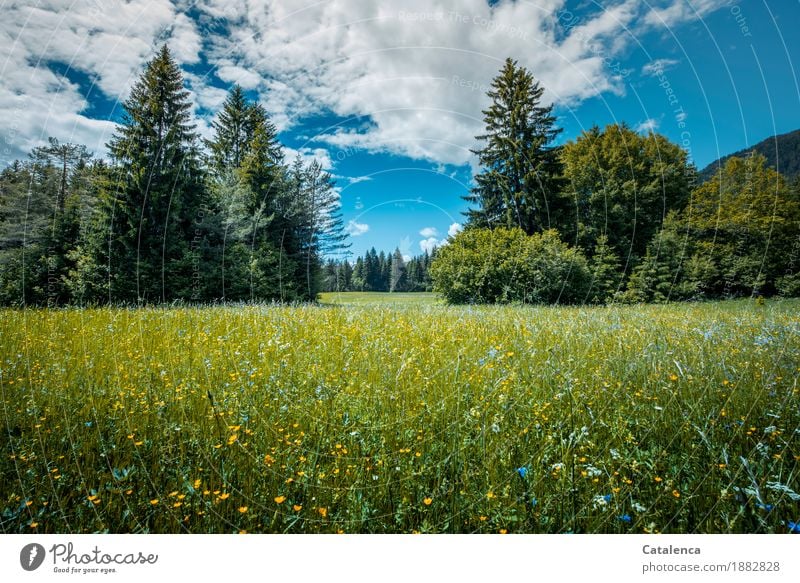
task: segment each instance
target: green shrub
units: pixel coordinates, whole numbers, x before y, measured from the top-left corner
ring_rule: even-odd
[[[561,241],[556,231],[552,230],[528,236],[520,229],[497,228],[493,230],[485,229],[468,229],[454,237],[448,245],[441,248],[431,267],[434,290],[442,294],[449,304],[472,303],[576,303],[584,300],[591,277],[586,260],[582,253]]]

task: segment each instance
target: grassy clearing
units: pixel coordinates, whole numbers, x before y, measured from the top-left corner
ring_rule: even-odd
[[[390,305],[157,309],[37,310],[0,312],[0,368],[2,449],[0,463],[0,531],[9,532],[786,532],[800,520],[800,399],[797,382],[800,359],[800,302],[748,302],[607,308],[448,307],[437,305]]]
[[[434,305],[444,303],[435,293],[424,292],[330,292],[321,294],[319,299],[320,303],[347,306],[369,305],[378,304],[405,305]]]

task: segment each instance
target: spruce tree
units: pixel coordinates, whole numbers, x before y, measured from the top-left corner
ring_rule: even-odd
[[[608,238],[602,234],[598,239],[594,249],[594,253],[589,264],[592,275],[592,281],[589,300],[593,303],[606,303],[612,301],[619,288],[621,278],[619,257],[608,244]]]
[[[476,206],[467,212],[468,226],[493,228],[499,226],[522,228],[529,235],[555,226],[561,212],[560,192],[561,188],[559,153],[552,143],[560,131],[555,126],[555,118],[552,114],[553,105],[542,106],[541,101],[544,90],[532,74],[512,60],[507,59],[502,70],[492,83],[488,94],[492,103],[484,112],[485,133],[476,137],[483,145],[472,152],[478,156],[482,171],[475,178],[476,186],[465,199]]]
[[[206,144],[209,150],[209,165],[212,172],[216,174],[224,172],[232,168],[240,168],[246,156],[250,150],[255,131],[261,125],[266,125],[268,132],[272,138],[272,159],[279,159],[279,154],[275,127],[269,122],[263,109],[260,105],[252,103],[248,100],[242,88],[238,85],[234,85],[227,97],[217,118],[212,124],[214,131],[214,136],[212,140],[207,140]]]
[[[109,266],[110,300],[159,302],[191,296],[193,273],[201,262],[192,252],[190,241],[203,205],[203,184],[188,91],[184,89],[182,73],[165,44],[146,67],[124,104],[124,116],[108,146],[116,167],[116,184],[108,199],[111,221],[106,260]]]
[[[291,197],[283,166],[283,150],[277,138],[277,131],[262,106],[248,100],[240,87],[234,85],[213,125],[215,135],[206,142],[210,152],[209,163],[216,202],[223,218],[223,250],[221,255],[224,298],[234,300],[295,300],[297,296],[301,274],[299,270],[299,242],[294,211],[286,201]]]
[[[391,258],[389,289],[390,292],[403,291],[406,281],[406,266],[402,254],[398,248],[396,248]]]
[[[298,190],[296,203],[299,208],[297,214],[300,220],[302,259],[305,271],[306,294],[309,299],[315,298],[318,291],[319,270],[324,256],[340,254],[350,246],[344,242],[347,236],[344,229],[339,198],[333,179],[329,173],[324,171],[319,162],[314,160],[303,170],[298,169],[303,167],[298,157],[292,168],[292,174],[302,173],[301,186]]]

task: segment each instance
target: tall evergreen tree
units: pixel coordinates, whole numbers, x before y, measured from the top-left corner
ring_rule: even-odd
[[[249,101],[240,85],[234,85],[227,97],[217,118],[212,124],[214,131],[214,139],[205,141],[209,151],[209,165],[212,172],[216,174],[234,168],[240,168],[250,150],[256,130],[260,127],[264,127],[268,135],[268,140],[272,149],[271,156],[274,160],[280,159],[280,147],[277,141],[277,131],[260,105]]]
[[[392,256],[390,272],[389,290],[390,292],[403,291],[406,281],[406,267],[405,262],[399,248],[396,248]]]
[[[223,224],[221,264],[224,298],[235,300],[297,300],[299,252],[299,242],[292,207],[285,201],[292,193],[287,192],[282,148],[277,138],[277,131],[261,105],[248,101],[240,87],[234,85],[213,125],[215,134],[207,143],[210,152],[211,182]]]
[[[483,113],[486,132],[476,137],[484,144],[475,151],[482,170],[475,178],[476,186],[465,199],[475,206],[467,212],[468,227],[519,227],[529,234],[554,227],[562,211],[559,195],[561,188],[559,152],[552,144],[560,130],[555,127],[555,118],[552,114],[553,105],[541,106],[541,100],[544,90],[532,74],[512,60],[507,59],[502,70],[492,83],[490,91],[491,105]]]
[[[297,202],[300,208],[297,214],[300,218],[301,240],[308,298],[315,298],[320,288],[317,274],[321,266],[322,256],[340,254],[350,246],[344,242],[347,236],[344,230],[340,201],[331,175],[323,170],[319,162],[314,159],[304,170],[298,156],[292,168],[293,175],[301,173],[301,185]]]
[[[201,261],[191,253],[190,239],[204,202],[204,189],[188,92],[184,89],[182,73],[165,44],[146,67],[124,104],[124,117],[108,145],[116,166],[116,184],[108,199],[110,219],[109,246],[105,249],[110,281],[109,300],[161,301],[192,296],[193,272]]]

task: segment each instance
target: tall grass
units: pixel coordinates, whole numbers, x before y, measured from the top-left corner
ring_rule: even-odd
[[[764,306],[743,302],[609,308],[568,308],[404,306],[244,307],[0,311],[0,444],[0,531],[14,532],[789,532],[800,520],[800,399],[797,383],[800,361],[799,302],[771,302]]]

